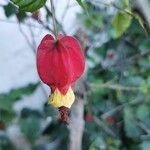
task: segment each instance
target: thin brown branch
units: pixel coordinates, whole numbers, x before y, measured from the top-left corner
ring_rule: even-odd
[[[33,45],[34,49],[34,52],[36,52],[36,43],[34,35],[34,33],[31,26],[29,26],[29,28],[31,35]]]
[[[66,35],[65,29],[64,31],[62,24],[56,19],[58,18],[55,18],[56,20],[57,25],[60,27],[63,34]],[[45,4],[45,8],[49,16],[52,16],[52,13],[46,5]]]
[[[50,0],[51,8],[51,12],[53,23],[54,34],[56,41],[58,38],[58,32],[56,18],[55,13],[55,9],[54,5],[53,0]]]
[[[26,34],[23,30],[20,24],[21,23],[18,23],[19,27],[19,30],[25,39],[27,43],[34,52],[35,50],[33,45],[30,41],[30,40]]]
[[[134,122],[138,125],[136,126],[138,126],[150,136],[150,128],[143,123],[143,122],[139,120]]]
[[[41,28],[39,29],[43,28],[41,26],[37,26],[33,24],[22,22],[21,23],[22,25],[27,26],[31,26],[35,28]],[[12,23],[17,24],[19,24],[17,23],[19,22],[10,20],[2,19],[0,17],[0,22]]]
[[[132,87],[124,86],[117,84],[110,84],[106,83],[102,84],[95,84],[91,83],[90,86],[92,90],[97,90],[99,88],[103,88],[115,90],[129,91],[136,91],[140,89],[137,87]]]
[[[106,132],[106,134],[114,138],[118,138],[117,137],[116,133],[105,124],[104,123],[103,121],[96,117],[94,117],[94,121],[102,130]]]
[[[137,14],[136,14],[128,9],[124,9],[120,7],[113,2],[112,2],[108,4],[104,2],[96,0],[93,1],[97,4],[101,4],[107,7],[111,7],[110,6],[115,8],[116,9],[129,15],[132,17],[135,17],[133,18],[137,19]],[[146,26],[147,25],[149,24],[147,22],[143,20],[143,22]],[[91,2],[90,0],[88,1]]]
[[[36,52],[36,43],[34,38],[34,34],[32,30],[32,28],[29,24],[30,33],[31,31],[32,42],[30,42],[30,40],[26,34],[21,27],[20,23],[18,23],[19,25],[19,29],[21,33],[24,37],[27,43],[30,47],[32,51],[34,54],[35,56]],[[40,81],[40,86],[46,99],[48,98],[47,92],[46,91],[43,86],[41,82]]]
[[[139,97],[141,98],[138,98],[129,102],[124,103],[120,105],[119,105],[112,109],[107,112],[105,112],[105,113],[101,115],[101,118],[105,120],[106,118],[115,114],[121,111],[126,107],[136,105],[142,103],[144,101],[143,98]]]

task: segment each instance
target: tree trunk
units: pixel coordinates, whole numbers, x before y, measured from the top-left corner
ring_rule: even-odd
[[[71,112],[70,127],[69,125],[70,129],[70,137],[69,150],[82,150],[82,139],[84,127],[83,115],[84,109],[84,101],[79,99],[78,101],[77,99],[73,106]]]
[[[72,107],[71,112],[70,122],[69,125],[70,134],[69,141],[70,139],[69,143],[69,147],[68,150],[82,150],[82,140],[84,128],[84,104],[86,100],[86,88],[85,83],[83,79],[82,79],[78,81],[75,87],[75,92],[76,98],[75,102]]]
[[[76,82],[75,89],[74,88],[76,98],[75,102],[72,107],[71,110],[71,114],[69,126],[70,135],[69,139],[69,143],[68,150],[82,150],[82,140],[84,129],[84,105],[87,99],[87,89],[88,91],[87,85],[83,78],[87,75],[85,73],[84,75],[81,79]],[[80,41],[82,49],[86,56],[86,51],[88,44],[88,39],[86,35],[86,32],[82,31],[83,30],[79,28],[78,32],[77,30],[76,38]]]

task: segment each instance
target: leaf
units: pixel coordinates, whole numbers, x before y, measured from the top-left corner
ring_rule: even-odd
[[[139,106],[137,110],[137,118],[142,119],[140,120],[148,119],[150,116],[150,107],[148,105],[144,104],[143,104]]]
[[[19,22],[23,22],[27,16],[26,12],[19,11],[16,15],[17,18]]]
[[[19,6],[19,10],[27,12],[33,12],[39,9],[44,6],[44,5],[46,2],[46,0],[35,0],[37,1],[33,0],[13,0],[11,1],[15,3],[13,4],[17,4],[15,5]]]
[[[20,99],[22,95],[26,95],[30,94],[35,90],[38,85],[39,84],[31,84],[27,86],[22,88],[16,89],[13,90],[6,94],[0,94],[0,109],[3,110],[8,111],[6,112],[11,112],[12,110],[12,106],[14,102]]]
[[[113,18],[112,23],[115,33],[114,38],[119,38],[127,29],[130,25],[132,18],[129,14],[119,11],[118,11],[114,17]]]
[[[148,79],[142,82],[140,86],[140,91],[145,94],[149,94],[150,88],[150,77],[148,77]]]
[[[94,141],[91,143],[89,150],[95,150],[102,149],[106,149],[106,147],[107,147],[105,142],[103,138],[104,137],[97,136],[99,137],[96,137]]]
[[[103,19],[102,15],[99,14],[99,12],[90,12],[88,11],[90,15],[86,16],[88,15],[83,16],[85,17],[83,18],[85,27],[89,29],[96,28],[97,28],[101,29],[103,26]]]
[[[84,0],[76,0],[79,5],[87,12],[87,6]]]
[[[133,116],[134,112],[133,109],[129,107],[125,109],[124,112],[124,117],[125,127],[126,135],[131,138],[138,138],[141,134],[142,131],[141,130],[136,124],[134,120],[134,114]]]
[[[15,114],[15,113],[8,111],[10,112],[1,110],[1,119],[3,122],[5,126],[5,127],[9,125],[10,125],[10,124],[12,120],[13,118],[14,120]]]
[[[27,139],[28,139],[32,142],[33,142],[39,137],[40,133],[40,120],[36,117],[31,117],[30,115],[30,117],[23,119],[20,120],[21,130],[23,132]]]
[[[9,150],[11,146],[11,150],[15,150],[15,149],[7,134],[5,132],[1,132],[0,135],[0,150]]]
[[[121,7],[124,8],[128,8],[129,6],[129,0],[121,0]]]
[[[5,15],[8,17],[9,17],[16,13],[17,11],[17,9],[10,3],[2,8],[4,8]]]
[[[135,13],[134,15],[137,20],[142,28],[143,28],[144,32],[148,35],[148,31],[149,32],[145,26],[144,23],[144,21],[140,15]]]

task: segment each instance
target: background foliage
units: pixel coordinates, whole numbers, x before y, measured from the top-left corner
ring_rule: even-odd
[[[147,30],[144,26],[145,22],[142,17],[134,13],[132,8],[133,4],[127,0],[116,1],[113,3],[108,4],[100,2],[76,0],[83,10],[78,15],[80,27],[86,36],[85,42],[87,43],[86,51],[87,73],[85,81],[86,81],[89,88],[88,93],[88,100],[85,106],[85,127],[83,139],[83,150],[144,150],[149,150],[150,144],[150,62],[150,49],[150,40],[148,36]],[[57,149],[66,150],[68,139],[68,128],[64,125],[60,124],[55,110],[46,104],[45,104],[42,113],[25,107],[18,116],[13,110],[13,105],[16,101],[20,100],[23,95],[29,95],[33,93],[40,84],[38,82],[37,84],[24,87],[17,89],[13,89],[8,93],[0,94],[0,107],[1,117],[0,126],[1,130],[0,135],[0,150],[10,150],[10,147],[15,150],[16,148],[12,141],[7,137],[6,130],[14,121],[19,125],[21,132],[30,145],[32,150],[46,150],[48,144],[52,144],[54,141],[58,147]],[[4,6],[5,15],[9,18],[10,16],[15,15],[20,23],[29,18],[28,12],[33,12],[41,7],[45,4],[46,0],[40,0],[36,1],[32,0],[24,1],[12,0],[8,5]],[[51,121],[44,128],[42,125],[43,120],[46,120],[50,115]],[[51,16],[49,10],[45,7],[47,21]],[[37,12],[32,17],[37,20],[41,23]],[[62,33],[63,30],[60,23],[59,28]]]

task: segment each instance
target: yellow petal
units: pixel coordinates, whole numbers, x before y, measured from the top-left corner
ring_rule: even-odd
[[[50,103],[53,107],[57,107],[58,108],[64,106],[68,108],[70,108],[73,103],[75,99],[75,96],[73,91],[71,87],[70,87],[65,95],[61,93],[57,88],[54,92],[54,93],[51,94],[49,98],[49,105]]]

